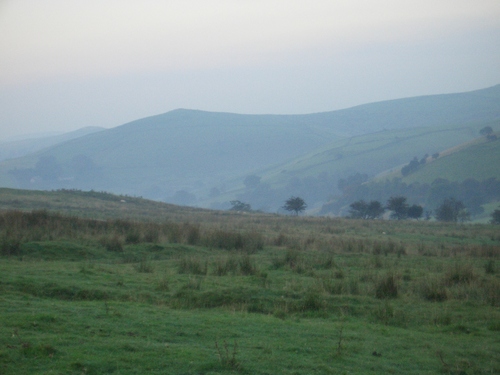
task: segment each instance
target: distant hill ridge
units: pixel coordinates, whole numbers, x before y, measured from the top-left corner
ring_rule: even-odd
[[[115,128],[89,134],[58,144],[24,157],[0,163],[0,186],[17,188],[42,189],[76,188],[86,190],[107,191],[170,201],[174,203],[209,206],[222,204],[236,195],[237,190],[243,188],[243,179],[250,174],[262,175],[262,183],[287,185],[292,178],[316,177],[326,173],[332,191],[339,176],[365,170],[374,174],[404,162],[411,157],[448,148],[476,137],[479,126],[500,122],[500,84],[490,88],[463,93],[426,96],[373,103],[336,111],[299,115],[249,115],[180,109],[130,122]],[[271,174],[273,166],[280,168]],[[278,166],[293,163],[284,168]]]

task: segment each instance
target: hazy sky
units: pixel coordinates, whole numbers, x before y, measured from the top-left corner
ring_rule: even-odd
[[[177,0],[173,1],[131,0],[0,0],[0,139],[22,134],[51,131],[68,131],[87,126],[113,127],[135,119],[182,108],[243,113],[308,113],[338,109],[374,101],[429,94],[469,91],[500,84],[500,0],[323,0],[319,1],[269,0]]]

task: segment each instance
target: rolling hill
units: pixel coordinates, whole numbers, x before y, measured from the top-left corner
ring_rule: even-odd
[[[312,203],[326,201],[328,191],[333,191],[339,178],[354,173],[366,173],[372,175],[408,162],[412,157],[440,151],[477,137],[479,129],[487,124],[497,124],[500,119],[500,84],[491,88],[464,93],[418,97],[368,104],[337,111],[303,115],[247,115],[207,112],[181,109],[135,121],[113,128],[66,141],[24,157],[0,163],[0,186],[34,189],[74,189],[107,191],[206,207],[223,207],[230,199],[257,196],[276,202],[273,205],[251,202],[256,207],[274,211],[284,193],[299,194],[322,179],[321,192],[315,192]],[[251,192],[244,188],[243,179],[252,173],[261,176],[261,183]],[[291,188],[278,194],[276,190],[287,186]]]
[[[95,127],[86,127],[70,132],[56,135],[44,136],[28,136],[27,138],[3,141],[0,142],[0,161],[20,157],[34,153],[48,147],[89,134],[103,130],[105,128]]]

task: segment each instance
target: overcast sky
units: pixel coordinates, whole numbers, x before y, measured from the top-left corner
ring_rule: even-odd
[[[369,102],[430,94],[470,91],[500,84],[500,0],[323,0],[319,1],[271,0],[177,0],[173,1],[133,0],[0,0],[0,140],[17,135],[51,131],[69,131],[88,126],[114,127],[136,119],[181,108],[242,113],[306,113],[335,110]]]

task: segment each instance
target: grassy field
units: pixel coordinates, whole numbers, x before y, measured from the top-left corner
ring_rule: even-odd
[[[365,221],[253,214],[186,209],[128,197],[120,197],[99,193],[65,192],[25,192],[3,189],[0,194],[0,374],[343,374],[356,373],[379,374],[491,374],[500,373],[500,230],[492,225],[462,225],[421,222]]]

